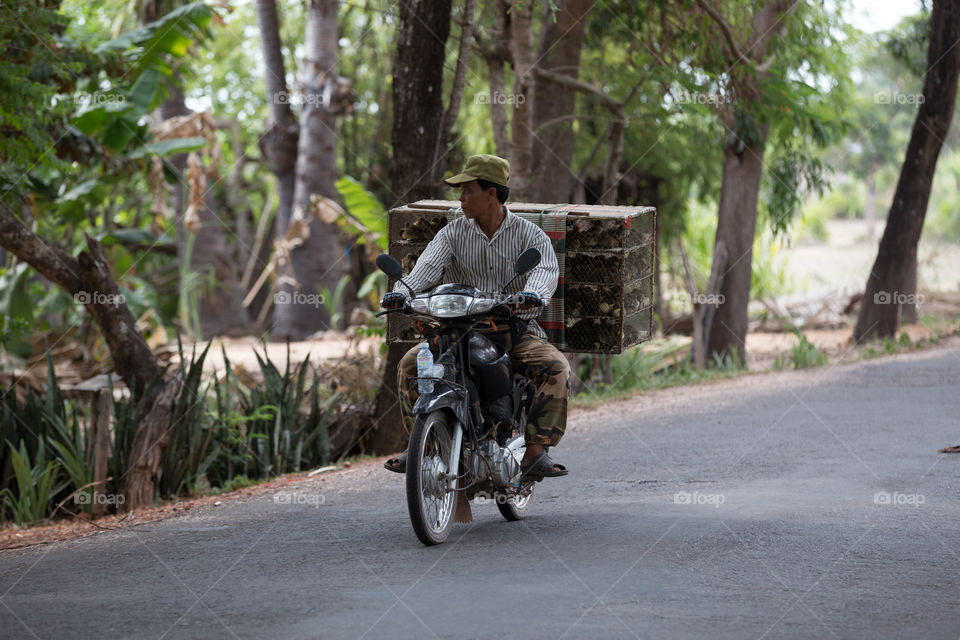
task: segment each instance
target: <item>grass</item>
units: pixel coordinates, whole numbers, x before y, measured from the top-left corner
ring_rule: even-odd
[[[826,353],[812,344],[798,328],[794,327],[791,330],[798,339],[789,355],[779,356],[774,360],[773,369],[778,371],[783,369],[792,368],[796,370],[821,366],[827,364],[829,359]]]
[[[613,357],[613,383],[597,385],[570,398],[570,408],[592,409],[612,400],[627,400],[643,392],[679,386],[693,385],[745,375],[766,373],[767,370],[750,371],[738,367],[729,359],[724,362],[714,362],[712,367],[698,372],[684,356],[685,345],[671,347],[665,340],[655,340]],[[853,362],[940,346],[944,338],[960,334],[960,314],[950,316],[923,316],[919,323],[931,331],[931,336],[913,341],[905,330],[896,338],[886,338],[857,347]],[[830,353],[811,343],[799,329],[793,327],[792,331],[797,337],[797,342],[790,351],[775,359],[772,370],[801,369],[820,367],[831,364]],[[582,375],[580,379],[587,379],[589,375]]]
[[[593,408],[611,400],[627,399],[645,391],[696,384],[715,380],[733,378],[750,372],[738,366],[729,358],[722,362],[714,363],[714,367],[698,371],[686,358],[684,352],[689,348],[686,344],[656,339],[650,343],[632,348],[622,354],[613,356],[612,369],[614,383],[600,383],[587,391],[571,396],[570,408]]]

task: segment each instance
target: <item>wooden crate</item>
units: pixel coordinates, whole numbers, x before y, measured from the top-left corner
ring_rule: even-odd
[[[652,307],[655,252],[655,209],[651,207],[623,207],[529,203],[508,203],[509,210],[547,229],[561,262],[561,277],[551,312],[560,319],[549,332],[556,347],[569,352],[618,353],[629,347],[650,339],[653,327]],[[409,272],[426,245],[444,225],[460,214],[458,201],[425,200],[392,210],[389,222],[389,253],[402,262],[405,272]],[[393,342],[412,342],[415,338],[409,319],[393,314],[388,317],[388,341]]]

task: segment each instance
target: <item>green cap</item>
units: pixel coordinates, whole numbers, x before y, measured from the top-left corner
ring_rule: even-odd
[[[475,180],[483,179],[502,186],[508,186],[509,172],[509,161],[493,155],[482,154],[470,156],[467,161],[463,171],[459,174],[445,180],[448,185],[454,186]]]

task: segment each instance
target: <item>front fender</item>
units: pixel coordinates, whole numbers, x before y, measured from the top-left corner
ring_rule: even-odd
[[[412,408],[412,415],[417,416],[421,415],[425,416],[439,409],[449,408],[463,425],[469,424],[466,398],[461,396],[460,392],[448,387],[438,393],[429,393],[420,395]]]

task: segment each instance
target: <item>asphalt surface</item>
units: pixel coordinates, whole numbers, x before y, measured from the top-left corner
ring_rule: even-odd
[[[4,638],[708,638],[960,638],[960,455],[940,455],[937,449],[960,442],[960,350],[939,350],[852,365],[744,378],[691,388],[668,390],[574,414],[567,435],[553,456],[571,468],[570,476],[542,483],[527,521],[508,524],[491,504],[474,507],[474,523],[457,526],[448,543],[427,549],[417,542],[407,518],[402,479],[371,464],[303,484],[276,499],[269,495],[193,510],[186,516],[78,540],[0,554],[0,635]]]

